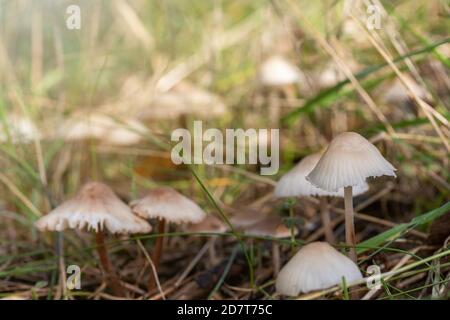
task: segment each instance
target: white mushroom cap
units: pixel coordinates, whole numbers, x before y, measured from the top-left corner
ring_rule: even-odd
[[[161,187],[150,190],[145,197],[131,202],[131,206],[134,212],[141,217],[146,219],[155,218],[165,219],[170,222],[177,223],[197,223],[203,220],[206,216],[205,212],[194,202],[170,187]]]
[[[336,250],[326,242],[314,242],[302,247],[293,257],[281,270],[276,281],[276,291],[281,294],[291,296],[296,296],[301,293],[306,293],[317,290],[325,289],[342,283],[342,278],[345,278],[346,283],[351,283],[363,278],[362,275],[356,264],[347,257]]]
[[[129,207],[118,198],[110,187],[102,183],[96,182],[91,182],[84,185],[76,195],[59,206],[45,216],[39,219],[35,224],[40,231],[62,231],[68,228],[81,230],[85,228],[98,232],[105,229],[112,233],[126,234],[139,233],[147,233],[151,231],[151,226],[144,220],[134,215]]]
[[[319,161],[321,157],[322,153],[316,153],[303,158],[299,163],[282,177],[276,185],[274,193],[276,197],[286,197],[309,196],[325,196],[344,197],[344,192],[343,188],[339,188],[338,192],[327,191],[316,187],[304,178],[312,171]],[[363,186],[356,186],[353,191],[353,195],[356,196],[365,192],[369,189],[368,185],[364,182]]]
[[[281,56],[277,55],[271,57],[264,61],[260,69],[259,73],[260,81],[263,85],[268,86],[280,86],[298,83],[302,80],[303,76],[300,70],[293,64]]]
[[[398,77],[392,82],[390,83],[388,88],[385,88],[382,95],[382,99],[385,103],[390,104],[399,104],[410,100],[408,92],[404,85]],[[416,95],[422,99],[427,99],[427,92],[419,85],[412,79],[406,75],[405,80],[409,85]]]
[[[335,137],[331,142],[323,155],[315,167],[305,178],[314,185],[322,189],[330,191],[338,191],[340,188],[348,186],[364,186],[366,178],[386,175],[395,177],[395,168],[384,158],[376,147],[366,139],[357,133],[351,132],[344,132]]]

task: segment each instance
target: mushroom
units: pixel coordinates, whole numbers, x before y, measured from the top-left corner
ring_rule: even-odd
[[[288,238],[291,234],[291,230],[282,223],[282,220],[279,216],[271,216],[267,217],[252,225],[248,226],[244,229],[245,233],[248,234],[265,237],[266,236],[278,238]],[[299,232],[294,228],[294,234],[297,234]]]
[[[155,267],[158,268],[162,252],[165,226],[166,221],[177,224],[186,223],[197,223],[203,220],[206,216],[205,212],[194,202],[181,194],[172,188],[168,187],[159,187],[151,190],[142,198],[135,200],[130,203],[133,211],[139,216],[145,219],[158,218],[158,234],[160,234],[156,241],[155,250],[152,257]],[[155,284],[154,276],[150,276],[149,281],[149,290],[153,289]]]
[[[337,192],[326,191],[316,187],[304,178],[314,169],[321,157],[321,153],[315,153],[304,158],[293,168],[281,177],[275,188],[274,195],[278,197],[289,197],[312,196],[316,196],[320,197],[320,213],[325,235],[326,241],[330,243],[334,243],[334,236],[331,224],[326,196],[337,197],[344,198],[344,189],[340,188]],[[364,193],[368,190],[368,186],[366,182],[361,186],[356,186],[354,190],[354,196]]]
[[[325,88],[337,85],[340,82],[347,78],[345,74],[342,70],[337,64],[332,62],[328,62],[323,68],[317,77],[317,82],[321,88]],[[352,60],[347,60],[347,65],[353,73],[356,73],[358,69],[358,65]]]
[[[342,283],[343,277],[348,284],[362,279],[362,274],[354,262],[325,242],[313,242],[302,247],[281,270],[276,280],[276,291],[281,294],[289,296],[296,296],[302,293],[325,289]]]
[[[105,144],[115,146],[132,145],[137,143],[148,133],[148,129],[140,122],[131,118],[117,119],[101,113],[95,113],[86,117],[74,116],[68,120],[63,122],[56,132],[56,137],[71,141],[87,140],[91,139],[98,140]]]
[[[387,83],[386,86],[382,86],[379,91],[381,102],[393,107],[393,115],[400,119],[411,119],[416,117],[414,103],[409,94],[409,93],[404,84],[399,78],[395,78],[395,79]],[[404,81],[408,82],[408,87],[421,99],[427,101],[431,100],[429,93],[420,85],[415,80],[408,76],[405,76]]]
[[[265,60],[262,65],[259,72],[260,82],[265,86],[270,86],[274,87],[295,84],[301,82],[303,75],[297,67],[282,56],[278,55],[274,55]]]
[[[226,106],[221,97],[209,91],[203,89],[187,82],[181,82],[169,91],[156,94],[148,106],[148,98],[144,99],[144,106],[138,114],[139,119],[150,120],[173,119],[179,117],[186,117],[190,115],[194,115],[203,119],[211,119],[226,114]]]
[[[190,232],[197,233],[223,233],[227,231],[228,230],[228,226],[220,219],[213,215],[209,215],[204,218],[204,219],[197,223],[191,225],[186,229]]]
[[[231,215],[230,222],[234,227],[240,228],[244,228],[252,225],[262,220],[268,216],[268,212],[261,212],[261,210],[255,210],[251,208],[247,208],[242,211],[240,211],[232,216]]]
[[[352,132],[345,132],[340,134],[333,139],[315,167],[306,177],[307,180],[317,187],[327,191],[335,192],[344,187],[345,215],[346,243],[350,248],[349,254],[352,260],[356,262],[356,254],[355,247],[356,243],[354,227],[354,221],[353,202],[352,198],[353,188],[364,187],[367,177],[390,176],[396,176],[394,171],[396,170],[381,154],[375,146],[359,134]]]
[[[278,216],[269,216],[252,225],[248,226],[244,229],[245,233],[248,234],[257,236],[279,238],[277,239],[287,238],[293,235],[297,235],[298,230],[294,228],[292,230],[284,225],[281,218]],[[276,241],[272,241],[272,259],[274,274],[277,275],[280,269],[280,249],[279,245]]]
[[[213,215],[207,215],[201,222],[190,225],[187,229],[188,232],[197,233],[223,233],[227,231],[228,227],[222,220],[217,217]],[[214,265],[218,260],[215,248],[215,245],[218,238],[215,235],[210,238],[208,246],[210,259],[212,265]]]
[[[41,139],[42,135],[40,131],[30,119],[17,115],[9,115],[4,123],[0,124],[0,143],[10,142],[14,144],[27,143],[31,142],[35,139]]]
[[[279,96],[284,94],[288,100],[295,98],[295,85],[300,85],[305,83],[305,78],[302,72],[293,64],[281,55],[272,55],[263,62],[259,70],[259,82],[268,89],[269,95],[268,99],[269,109],[269,119],[272,121],[273,125],[278,125],[280,113]]]
[[[99,255],[100,261],[108,281],[116,295],[123,295],[123,290],[119,278],[113,267],[108,256],[104,238],[104,233],[105,229],[114,234],[125,234],[146,233],[151,231],[151,226],[144,220],[134,215],[129,207],[119,199],[110,187],[100,182],[90,182],[82,186],[82,187],[76,195],[64,202],[49,213],[34,223],[40,231],[62,231],[66,229],[92,230],[96,235],[97,250]]]

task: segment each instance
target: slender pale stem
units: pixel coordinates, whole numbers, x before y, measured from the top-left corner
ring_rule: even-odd
[[[357,262],[356,249],[355,251],[356,239],[354,225],[353,197],[352,194],[352,185],[344,188],[345,212],[345,227],[346,243],[350,248],[349,252],[349,256],[352,261]]]
[[[295,200],[292,200],[289,204],[289,210],[290,224],[291,242],[291,248],[294,248],[295,246],[295,210],[294,206],[295,204]]]
[[[157,237],[154,251],[152,256],[152,260],[154,264],[156,270],[158,269],[161,256],[162,255],[163,245],[164,236],[162,236],[164,234],[165,230],[165,220],[166,219],[162,218],[158,221],[158,235],[162,235]],[[150,274],[148,285],[148,289],[149,291],[155,288],[156,282],[154,277],[153,274]]]
[[[55,243],[55,248],[58,260],[58,266],[60,274],[59,275],[59,284],[60,288],[59,287],[55,297],[59,299],[60,293],[59,289],[60,290],[65,300],[66,298],[67,300],[67,294],[66,273],[64,259],[64,242],[63,233],[61,232],[57,232]]]
[[[328,206],[327,199],[324,197],[320,197],[320,210],[321,218],[324,230],[325,238],[328,243],[333,244],[335,243],[335,239],[331,223],[329,207]]]
[[[111,264],[107,251],[104,239],[103,231],[96,232],[96,239],[97,249],[101,264],[107,279],[107,282],[110,284],[114,294],[118,296],[123,296],[124,291],[117,274]]]

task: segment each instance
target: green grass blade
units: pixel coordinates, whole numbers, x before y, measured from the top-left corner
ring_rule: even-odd
[[[447,202],[446,204],[427,213],[421,215],[413,219],[408,223],[400,224],[384,232],[365,241],[364,241],[357,245],[357,252],[361,253],[365,252],[371,248],[375,248],[387,241],[391,241],[397,238],[402,234],[408,230],[416,227],[430,222],[446,213],[450,212],[450,202]]]

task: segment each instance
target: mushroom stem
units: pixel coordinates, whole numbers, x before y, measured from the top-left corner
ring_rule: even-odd
[[[121,284],[118,276],[111,264],[107,251],[104,239],[103,231],[98,231],[96,234],[96,238],[97,250],[100,260],[103,269],[106,275],[107,280],[110,284],[114,294],[118,296],[123,296],[123,288]]]
[[[155,248],[152,256],[152,260],[154,264],[156,270],[158,269],[161,256],[163,248],[163,244],[164,236],[158,236],[156,240]],[[166,219],[162,218],[158,220],[158,235],[160,235],[164,234],[165,230],[165,220]],[[151,290],[156,287],[156,280],[153,275],[154,274],[150,274],[148,286],[148,289]]]
[[[335,238],[333,233],[332,224],[331,226],[330,212],[328,206],[327,199],[324,197],[320,197],[320,210],[321,218],[324,230],[325,238],[328,243],[333,244],[335,243]]]
[[[349,256],[352,261],[356,263],[357,261],[357,257],[355,247],[356,243],[356,239],[354,225],[353,197],[352,196],[352,186],[345,186],[344,189],[345,213],[345,227],[346,243],[349,247]]]
[[[273,270],[273,274],[274,276],[278,275],[278,274],[280,270],[280,248],[279,244],[275,241],[273,241],[272,244],[272,256]]]

